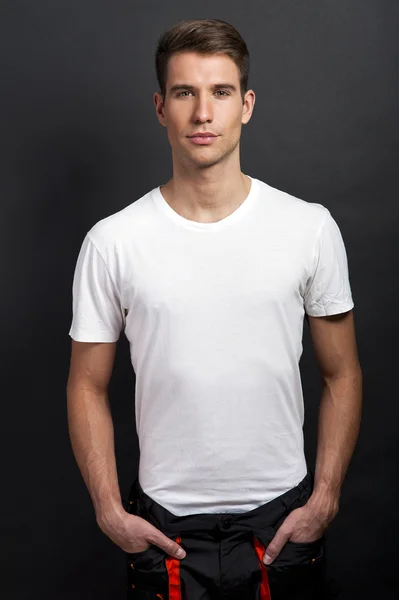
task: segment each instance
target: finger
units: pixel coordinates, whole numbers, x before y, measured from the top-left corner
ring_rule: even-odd
[[[186,553],[182,547],[178,544],[163,534],[159,529],[153,528],[147,539],[150,543],[156,545],[162,549],[171,556],[181,559],[185,557]]]
[[[265,551],[265,556],[264,554],[263,562],[268,565],[272,563],[277,557],[288,540],[290,536],[288,532],[286,532],[280,527],[272,540],[268,546]]]

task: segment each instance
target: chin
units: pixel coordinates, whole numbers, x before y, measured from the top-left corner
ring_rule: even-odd
[[[198,168],[202,168],[211,167],[221,162],[222,162],[225,157],[225,155],[217,155],[210,153],[209,152],[208,156],[199,156],[191,157],[193,161]]]
[[[199,163],[197,163],[197,167],[200,169],[210,168],[216,165],[222,161],[219,160],[213,160],[215,161],[210,161]]]
[[[219,157],[205,157],[201,160],[197,159],[189,161],[196,167],[200,169],[207,168],[211,167],[221,162],[221,158]]]

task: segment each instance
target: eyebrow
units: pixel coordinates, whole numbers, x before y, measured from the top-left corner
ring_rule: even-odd
[[[169,90],[170,93],[172,93],[179,90],[193,90],[197,89],[195,86],[186,84],[174,84]],[[230,90],[234,92],[238,91],[237,90],[236,86],[233,85],[228,83],[220,83],[212,86],[212,89],[216,90],[217,89],[221,89],[221,88]]]

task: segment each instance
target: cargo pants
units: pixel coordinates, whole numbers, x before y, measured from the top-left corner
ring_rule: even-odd
[[[290,512],[306,504],[313,490],[314,474],[310,469],[304,479],[296,486],[275,499],[248,512],[238,513],[195,514],[179,517],[174,515],[145,494],[136,478],[130,490],[126,511],[148,521],[184,548],[186,555],[181,561],[172,557],[155,545],[139,553],[126,553],[127,565],[127,600],[326,600],[331,598],[326,579],[326,565],[325,536],[311,543],[287,542],[274,562],[266,567],[262,560],[266,549],[279,527]]]

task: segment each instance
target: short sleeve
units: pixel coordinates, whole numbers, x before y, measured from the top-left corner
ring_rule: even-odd
[[[78,257],[73,278],[72,293],[73,317],[69,334],[75,341],[92,342],[113,342],[118,340],[124,324],[124,315],[116,285],[112,279],[104,261],[91,239],[87,234],[83,241]]]
[[[307,282],[304,298],[305,311],[308,315],[316,317],[338,314],[351,310],[354,305],[351,292],[349,277],[348,264],[345,246],[338,226],[327,208],[327,214],[320,229],[316,244],[312,272]]]

